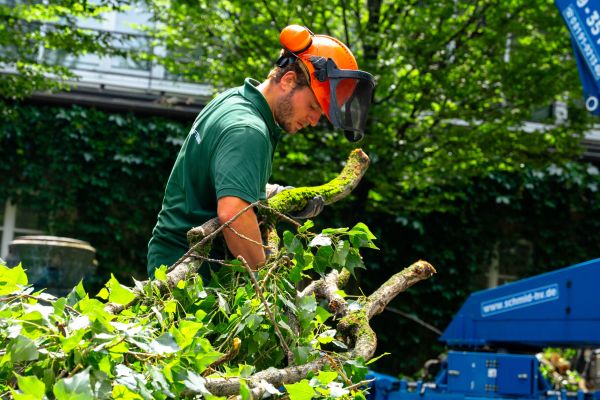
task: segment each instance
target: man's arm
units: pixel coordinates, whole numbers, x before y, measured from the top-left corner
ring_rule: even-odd
[[[255,214],[252,208],[250,208],[229,225],[233,229],[225,228],[223,232],[228,248],[234,257],[241,255],[252,269],[256,270],[265,263],[265,253],[263,247],[237,235],[232,229],[238,233],[258,243],[262,243],[258,222]],[[220,224],[225,223],[250,204],[242,199],[232,196],[226,196],[219,199],[217,205],[217,213]]]

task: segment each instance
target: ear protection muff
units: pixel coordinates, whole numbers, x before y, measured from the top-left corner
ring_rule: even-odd
[[[290,25],[283,29],[280,34],[280,42],[284,49],[296,54],[299,54],[305,51],[311,46],[313,33],[308,28],[298,25]]]

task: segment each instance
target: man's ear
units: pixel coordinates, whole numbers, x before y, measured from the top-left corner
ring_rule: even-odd
[[[294,90],[294,89],[297,85],[297,74],[293,71],[288,71],[281,77],[280,81],[280,85],[283,91],[287,93],[288,92]]]

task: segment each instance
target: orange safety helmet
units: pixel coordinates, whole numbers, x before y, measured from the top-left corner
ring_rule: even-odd
[[[358,70],[358,65],[352,53],[345,44],[335,38],[325,35],[315,35],[308,28],[298,25],[289,25],[280,32],[280,42],[285,51],[276,63],[279,67],[283,67],[299,60],[307,73],[309,80],[309,84],[321,108],[331,123],[337,128],[344,130],[347,138],[353,142],[359,141],[364,135],[367,114],[372,100],[372,94],[375,84],[373,76],[366,72]]]

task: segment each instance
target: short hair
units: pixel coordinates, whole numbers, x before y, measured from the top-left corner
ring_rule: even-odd
[[[296,81],[297,85],[301,87],[305,86],[309,86],[309,74],[306,68],[298,58],[292,53],[286,50],[282,50],[281,57],[286,57],[292,59],[293,61],[287,63],[284,67],[276,66],[269,72],[268,77],[270,79],[277,83],[279,83],[281,79],[287,72],[291,71],[295,72],[297,77]]]

